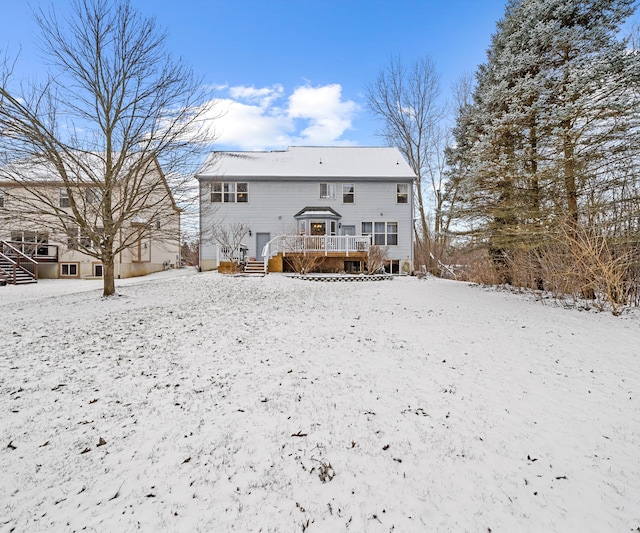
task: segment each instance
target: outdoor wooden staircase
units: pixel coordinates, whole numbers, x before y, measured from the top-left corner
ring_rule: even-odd
[[[264,276],[266,273],[265,269],[265,265],[263,261],[248,261],[244,268],[244,273],[247,274]]]
[[[38,278],[38,263],[32,258],[26,255],[6,241],[0,241],[0,280],[4,283],[13,284],[17,285],[21,284],[36,283]]]

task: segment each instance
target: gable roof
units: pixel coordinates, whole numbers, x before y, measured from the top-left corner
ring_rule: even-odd
[[[201,181],[209,181],[215,178],[304,178],[329,179],[358,178],[391,178],[407,180],[415,179],[415,175],[397,148],[393,147],[291,147],[283,151],[244,152],[240,151],[230,151],[212,152],[196,175]]]

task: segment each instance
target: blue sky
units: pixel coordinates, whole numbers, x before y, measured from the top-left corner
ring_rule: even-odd
[[[206,82],[215,87],[219,110],[224,110],[225,116],[216,123],[219,149],[277,149],[292,145],[380,145],[382,141],[375,134],[378,126],[365,104],[365,88],[393,56],[401,55],[405,63],[427,54],[433,59],[440,74],[443,97],[448,97],[450,85],[465,72],[471,73],[482,62],[497,20],[503,15],[505,0],[132,0],[132,4],[144,15],[153,16],[169,33],[168,47],[170,52],[183,57]],[[0,0],[0,48],[14,54],[20,50],[19,74],[31,76],[43,68],[34,43],[37,33],[29,6],[50,5],[48,1]],[[68,13],[70,1],[54,0],[58,14]]]

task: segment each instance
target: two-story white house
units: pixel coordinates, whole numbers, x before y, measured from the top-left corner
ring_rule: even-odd
[[[374,245],[386,248],[388,260],[385,269],[390,273],[410,273],[413,269],[413,184],[416,177],[398,149],[391,147],[291,147],[286,150],[263,152],[213,152],[196,175],[200,189],[200,263],[202,271],[216,268],[219,255],[219,245],[214,237],[217,228],[243,226],[245,230],[242,243],[246,258],[264,261],[270,271],[292,270],[286,258],[297,253],[312,253],[326,258],[321,266],[321,270],[356,272],[366,269],[366,258],[369,246]]]

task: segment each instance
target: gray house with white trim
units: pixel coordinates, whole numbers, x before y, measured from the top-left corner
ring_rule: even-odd
[[[244,226],[243,253],[247,259],[262,261],[273,271],[287,270],[287,257],[297,253],[320,255],[332,259],[325,266],[332,270],[358,271],[366,266],[366,253],[371,245],[387,247],[389,261],[385,268],[390,273],[410,273],[413,268],[413,184],[416,177],[398,149],[391,147],[291,147],[286,150],[263,152],[213,152],[196,175],[199,182],[201,238],[200,242],[201,270],[210,270],[218,267],[219,245],[214,237],[217,229]]]

